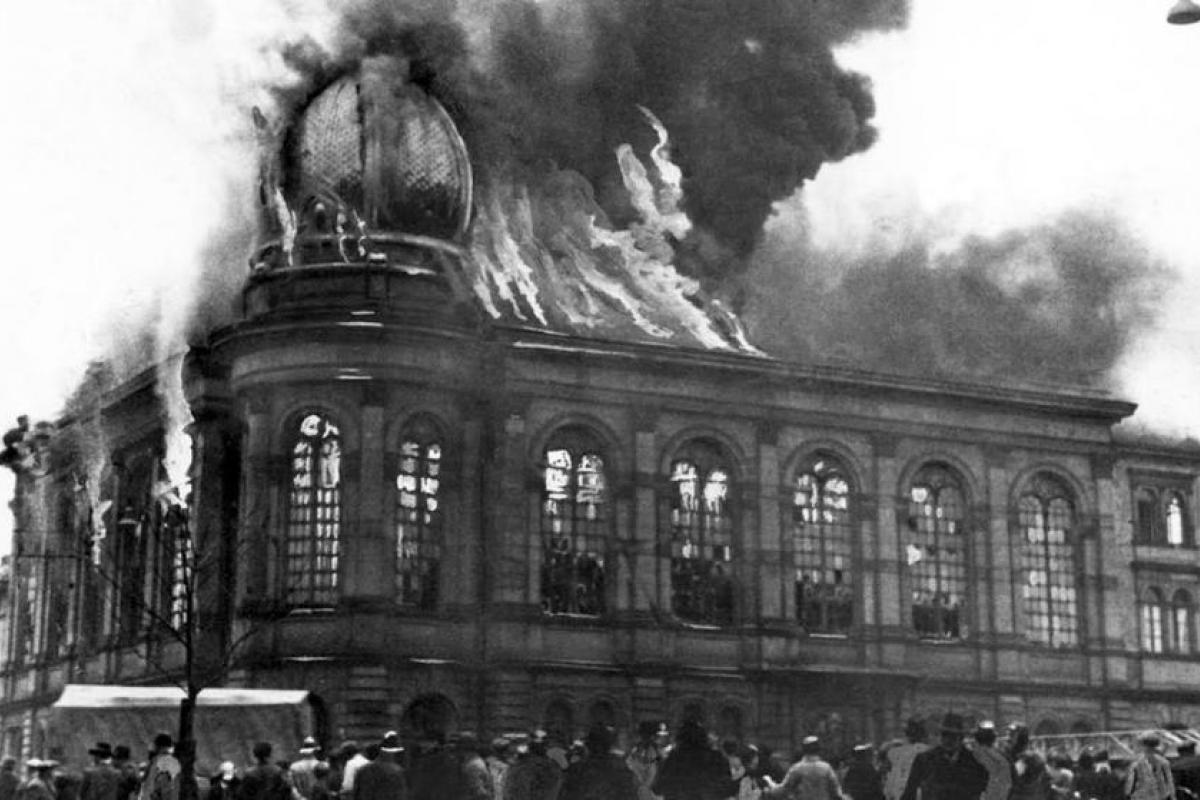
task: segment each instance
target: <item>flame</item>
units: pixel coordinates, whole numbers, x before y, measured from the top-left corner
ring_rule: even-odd
[[[191,485],[190,471],[192,459],[192,438],[187,431],[194,419],[184,394],[182,379],[183,355],[175,355],[164,359],[160,359],[157,369],[156,391],[162,404],[164,431],[163,480],[156,488],[155,493],[161,501],[173,506],[186,507]]]
[[[482,190],[473,228],[471,246],[474,291],[488,315],[596,335],[697,345],[711,349],[758,352],[747,339],[740,322],[727,308],[703,299],[697,282],[680,274],[675,267],[673,243],[687,234],[693,226],[682,208],[682,173],[669,157],[667,129],[650,111],[641,110],[659,137],[649,156],[654,175],[627,143],[618,147],[615,154],[624,187],[639,220],[625,229],[616,229],[596,201],[591,185],[578,172],[548,168],[519,177],[494,177]]]

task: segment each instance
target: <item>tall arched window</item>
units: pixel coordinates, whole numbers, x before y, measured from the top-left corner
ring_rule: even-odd
[[[290,606],[327,607],[335,603],[337,594],[342,506],[341,501],[341,449],[339,429],[331,419],[318,413],[304,415],[297,427],[291,450],[291,479],[288,497],[288,524],[285,545],[285,596]]]
[[[443,447],[439,431],[429,420],[419,419],[406,427],[402,436],[395,480],[395,504],[394,508],[395,540],[396,600],[399,604],[425,610],[433,610],[438,603],[440,569],[443,544]]]
[[[914,629],[923,638],[952,639],[966,635],[964,609],[967,577],[966,573],[965,500],[960,483],[950,471],[941,465],[930,465],[921,469],[914,478],[909,494],[909,540],[906,545],[906,559],[912,580],[912,618]]]
[[[700,624],[725,625],[733,622],[733,584],[732,573],[734,526],[731,506],[731,469],[728,461],[717,447],[708,442],[694,441],[680,450],[670,467],[669,529],[664,532],[670,543],[671,561],[671,610],[682,620]]]
[[[1183,590],[1177,590],[1172,597],[1171,606],[1170,647],[1173,652],[1183,654],[1190,654],[1193,650],[1193,608],[1192,599],[1189,593]]]
[[[1150,488],[1142,487],[1136,490],[1135,495],[1136,534],[1139,542],[1146,543],[1152,543],[1161,539],[1160,528],[1159,499],[1157,493]]]
[[[570,428],[557,432],[545,449],[542,462],[541,523],[543,555],[541,589],[542,608],[548,614],[575,614],[598,616],[606,612],[607,556],[611,526],[611,512],[605,460],[600,442],[586,429]]]
[[[1164,613],[1166,605],[1163,595],[1159,589],[1151,587],[1143,595],[1141,605],[1141,645],[1143,651],[1153,653],[1162,653],[1165,648]]]
[[[154,576],[154,567],[162,560],[151,560],[154,553],[153,545],[157,543],[157,509],[151,499],[152,489],[152,456],[144,453],[140,458],[130,459],[133,463],[121,476],[119,483],[115,530],[109,532],[114,561],[112,570],[120,579],[117,590],[117,630],[121,643],[133,642],[149,624],[148,611],[152,614],[160,610],[156,604],[146,609],[146,590],[147,574]],[[156,589],[157,585],[151,576],[151,588]]]
[[[836,461],[820,455],[806,463],[794,480],[792,511],[792,536],[794,556],[796,613],[799,622],[809,632],[846,633],[852,623],[853,597],[851,561],[850,488],[844,471]]]
[[[1184,503],[1182,497],[1177,493],[1172,492],[1168,496],[1165,513],[1166,541],[1168,545],[1181,546],[1185,543],[1185,524]]]
[[[1019,502],[1019,512],[1022,535],[1022,559],[1025,577],[1023,595],[1028,638],[1033,642],[1054,646],[1070,646],[1078,642],[1078,605],[1074,549],[1074,512],[1069,490],[1061,481],[1050,475],[1043,474],[1035,477]]]

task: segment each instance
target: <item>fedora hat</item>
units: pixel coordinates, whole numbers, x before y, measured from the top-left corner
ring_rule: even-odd
[[[400,741],[398,733],[394,731],[388,731],[381,740],[380,745],[380,750],[382,753],[395,754],[401,753],[404,749]]]
[[[961,715],[952,712],[948,712],[943,716],[940,728],[941,734],[948,734],[965,735],[966,732],[965,723]]]
[[[88,750],[88,754],[94,756],[104,759],[112,758],[113,754],[112,747],[108,742],[97,742],[96,745]]]
[[[315,753],[320,749],[314,737],[310,736],[306,736],[303,740],[301,745],[298,749],[298,752],[302,755],[310,755]]]

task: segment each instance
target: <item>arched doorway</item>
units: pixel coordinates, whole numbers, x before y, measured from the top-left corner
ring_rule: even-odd
[[[459,726],[458,712],[454,703],[443,695],[433,693],[418,696],[407,706],[401,719],[401,735],[411,741],[429,740],[443,741],[448,734],[457,730]]]

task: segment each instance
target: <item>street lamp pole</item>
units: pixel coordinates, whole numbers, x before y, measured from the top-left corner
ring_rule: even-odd
[[[1168,12],[1167,21],[1172,24],[1184,25],[1200,22],[1200,6],[1193,0],[1178,0]]]

